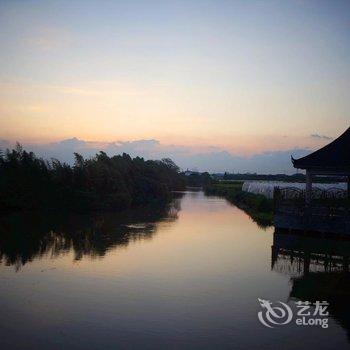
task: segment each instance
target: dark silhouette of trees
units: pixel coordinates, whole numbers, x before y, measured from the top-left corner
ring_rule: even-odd
[[[196,187],[200,186],[202,187],[206,187],[211,184],[211,177],[209,173],[208,172],[205,172],[201,173],[194,173],[187,176],[186,175],[187,185],[191,187]]]
[[[90,159],[85,159],[82,155],[75,153],[75,164],[71,166],[56,159],[49,161],[36,157],[34,153],[25,151],[18,143],[15,149],[0,152],[0,208],[14,209],[57,208],[61,207],[80,211],[89,210],[100,210],[123,209],[135,206],[147,204],[154,201],[166,200],[171,197],[171,191],[183,189],[185,185],[185,181],[175,163],[169,159],[164,159],[160,161],[148,160],[138,157],[133,159],[127,154],[117,155],[110,157],[104,152],[100,152]]]

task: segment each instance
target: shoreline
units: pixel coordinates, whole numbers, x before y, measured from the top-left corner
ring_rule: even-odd
[[[263,196],[242,191],[243,181],[232,181],[228,182],[214,182],[204,188],[205,195],[213,195],[225,198],[227,200],[248,214],[252,219],[255,222],[262,228],[267,228],[273,225],[273,200]]]

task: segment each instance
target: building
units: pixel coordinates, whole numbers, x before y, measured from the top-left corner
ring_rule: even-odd
[[[315,175],[340,176],[346,176],[348,180],[348,198],[350,195],[350,126],[344,133],[335,140],[324,147],[314,152],[309,155],[299,159],[295,159],[292,157],[293,166],[298,169],[306,170],[306,194],[305,198],[308,205],[311,201],[312,187],[312,177]]]
[[[306,170],[306,184],[305,191],[294,187],[280,189],[276,187],[274,192],[275,210],[274,221],[276,229],[286,229],[290,231],[315,232],[327,234],[328,233],[333,234],[350,235],[350,127],[342,135],[335,140],[324,147],[300,159],[292,159],[293,166],[298,169]],[[314,176],[334,176],[347,178],[347,190],[342,190],[332,191],[335,189],[322,190],[316,186],[314,189],[312,183]]]

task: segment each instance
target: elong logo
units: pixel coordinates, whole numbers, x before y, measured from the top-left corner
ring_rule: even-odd
[[[320,326],[323,328],[328,328],[328,318],[329,314],[326,310],[329,305],[328,301],[316,301],[315,303],[299,301],[294,303],[298,310],[296,314],[295,323],[298,326]],[[269,328],[273,328],[276,326],[288,325],[293,319],[293,312],[291,307],[287,304],[280,301],[273,303],[268,300],[257,298],[263,310],[258,312],[258,319],[263,325]],[[314,306],[314,310],[312,313],[312,306]]]
[[[272,306],[272,303],[270,301],[257,298],[264,310],[259,312],[258,315],[259,320],[265,327],[273,328],[273,325],[283,325],[287,324],[291,321],[293,317],[293,313],[291,308],[286,304],[280,301],[278,302],[281,306]]]

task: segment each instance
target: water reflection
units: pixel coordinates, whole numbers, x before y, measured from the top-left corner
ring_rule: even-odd
[[[17,271],[25,264],[43,256],[57,257],[63,254],[73,251],[75,260],[79,260],[86,256],[93,258],[103,257],[108,250],[127,245],[132,241],[143,239],[150,239],[157,231],[157,224],[162,221],[172,222],[176,220],[180,206],[181,193],[177,193],[175,199],[170,203],[157,206],[151,206],[119,213],[98,213],[86,215],[75,215],[70,213],[38,212],[14,213],[0,217],[0,262],[8,266],[13,265]]]
[[[343,260],[321,259],[319,254],[344,257],[348,248],[345,242],[326,244],[313,254],[319,243],[313,240],[307,244],[306,239],[275,235],[271,229],[264,231],[254,224],[244,212],[230,205],[222,198],[204,196],[203,192],[188,192],[181,199],[181,212],[177,200],[170,207],[124,213],[119,215],[105,214],[82,216],[32,214],[3,217],[0,221],[0,252],[4,263],[0,267],[0,335],[2,348],[17,349],[109,349],[124,348],[141,349],[145,348],[218,349],[232,348],[249,349],[271,349],[281,346],[287,349],[342,349],[348,345],[344,330],[331,319],[329,329],[301,327],[292,324],[272,330],[260,324],[256,314],[261,310],[257,298],[285,301],[287,297],[311,299],[305,290],[314,291],[316,297],[331,301],[329,294],[321,297],[320,289],[328,292],[320,279],[321,287],[305,287],[304,277],[316,276],[343,272]],[[347,329],[346,317],[336,307],[347,309],[346,301],[332,304],[332,314]],[[270,265],[271,246],[273,244],[273,272]],[[304,253],[309,257],[304,264]]]
[[[309,237],[282,233],[275,231],[273,239],[272,252],[272,270],[289,275],[292,287],[291,286],[290,297],[305,301],[328,301],[330,304],[329,308],[330,314],[347,332],[348,338],[350,341],[350,302],[349,298],[350,294],[350,275],[349,271],[350,245],[350,241],[335,239],[315,237]]]

